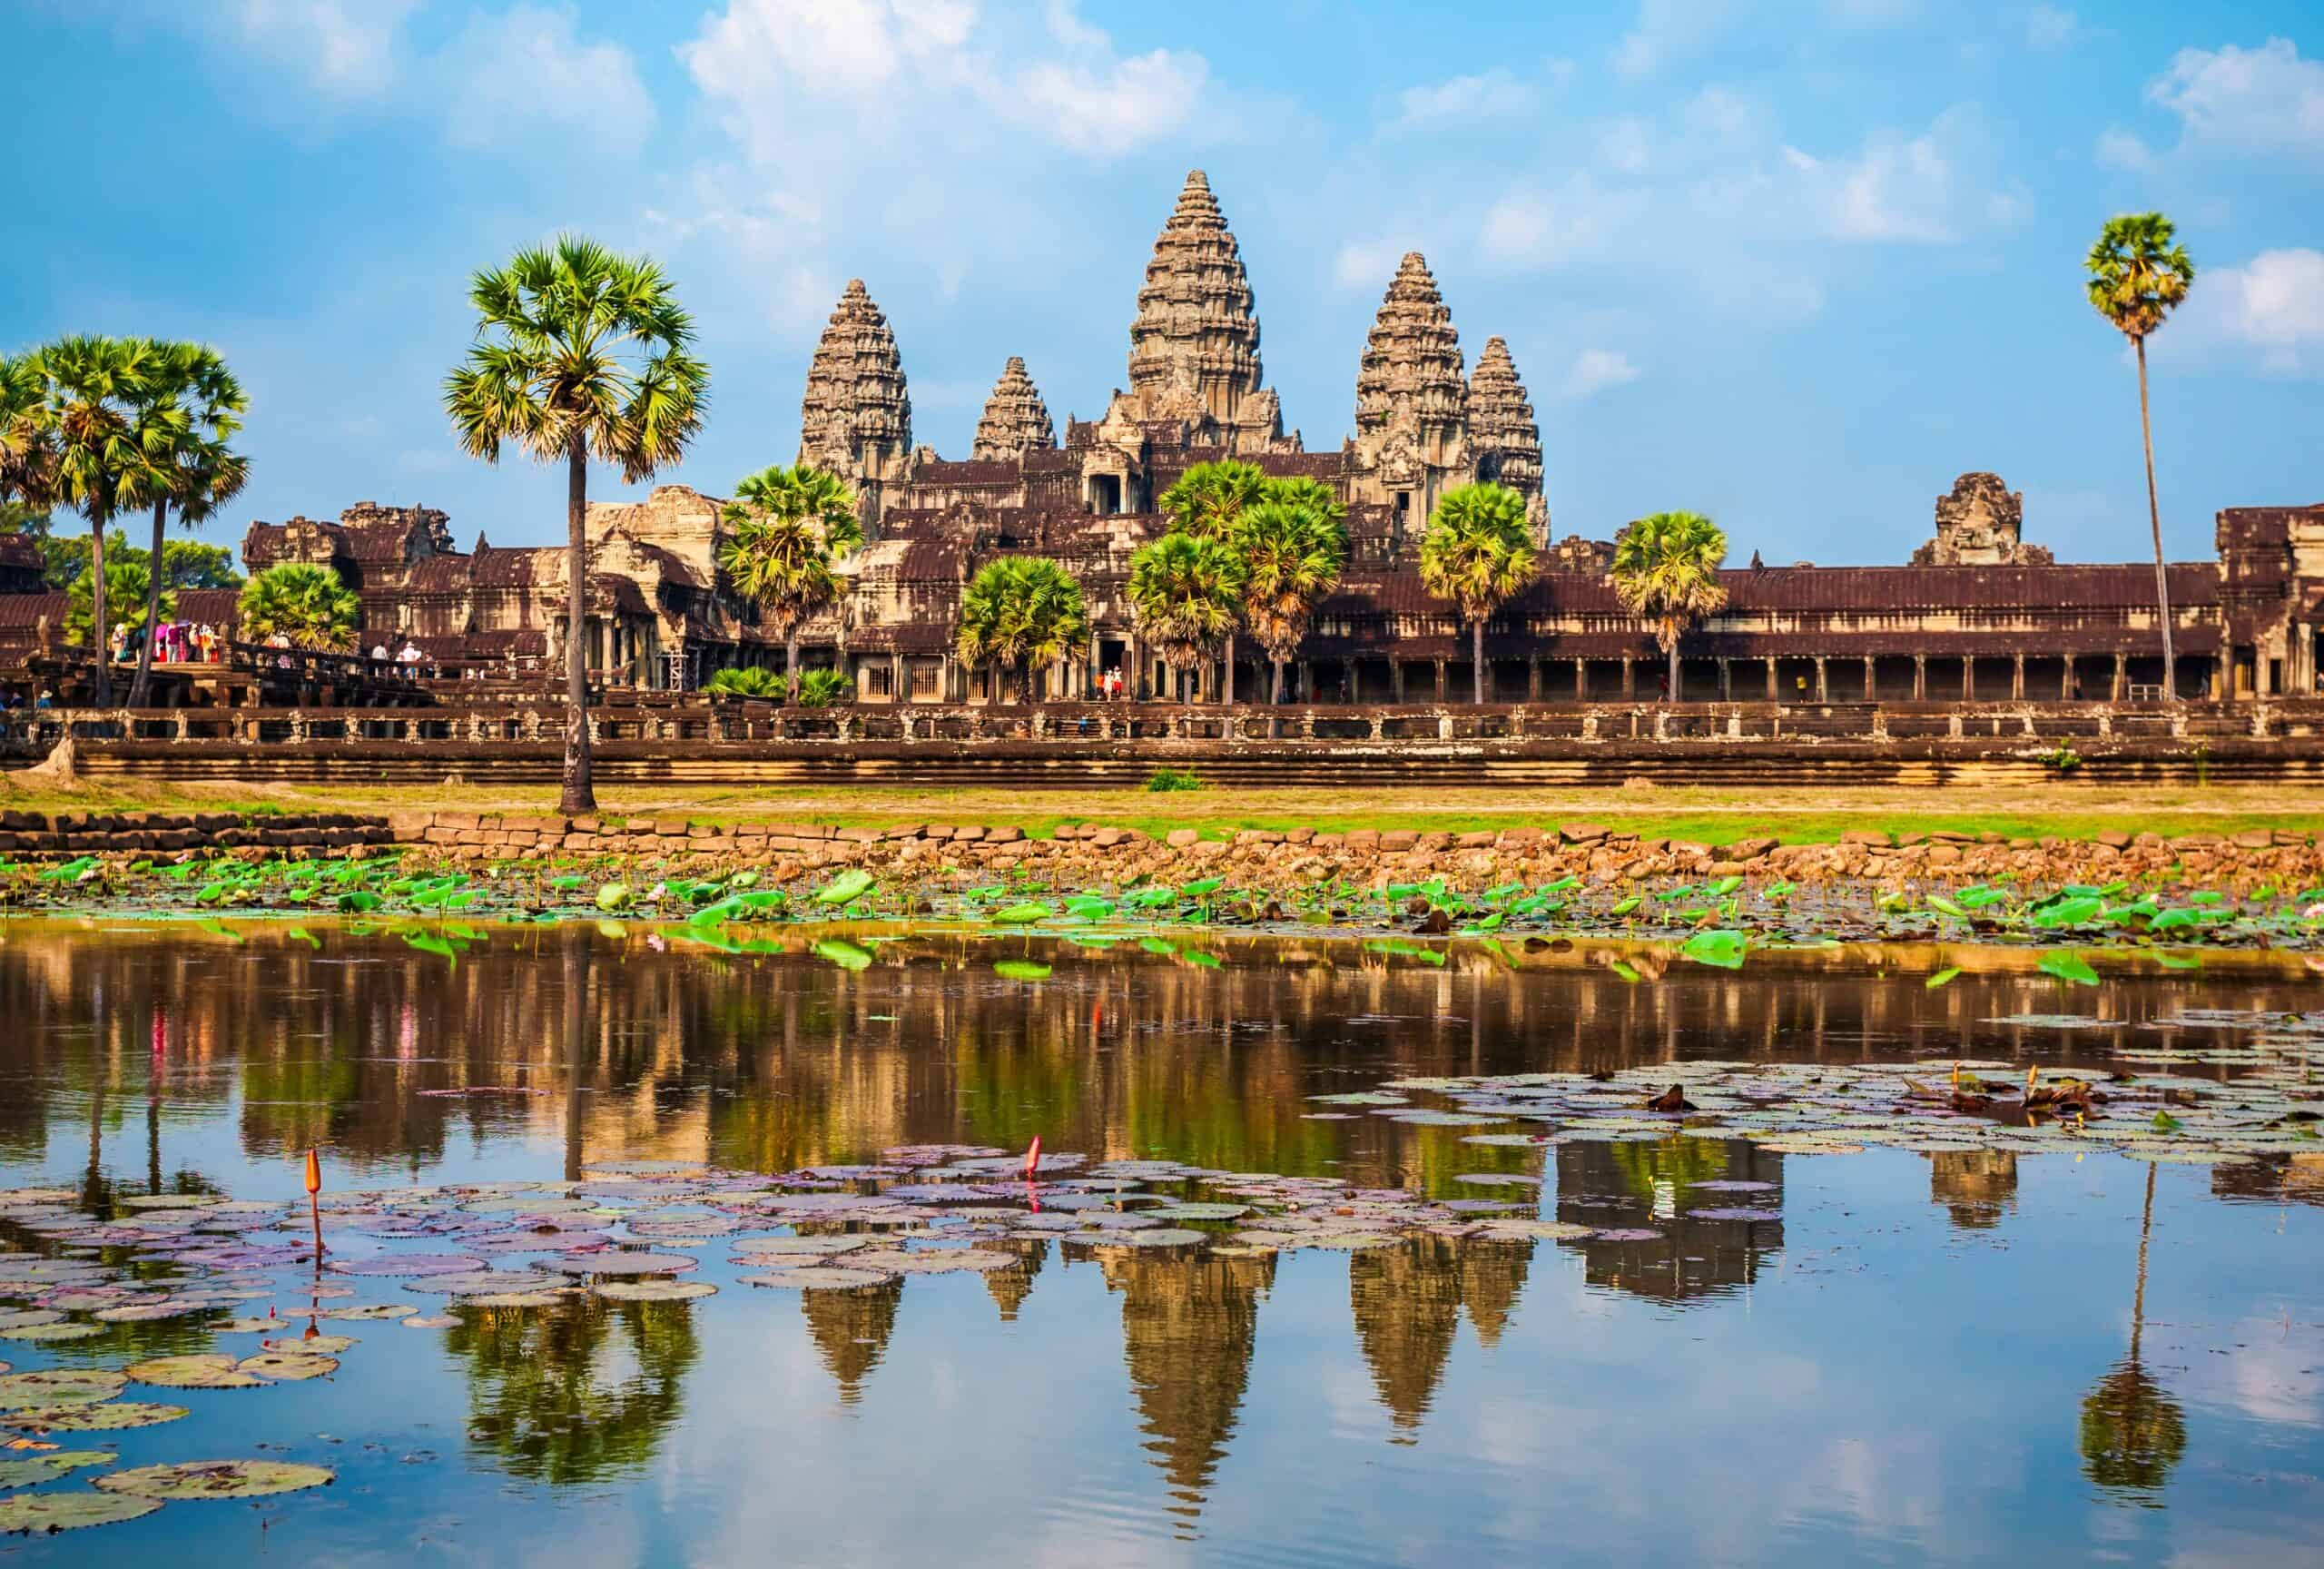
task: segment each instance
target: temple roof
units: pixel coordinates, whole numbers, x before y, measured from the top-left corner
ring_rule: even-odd
[[[911,450],[911,404],[895,338],[883,313],[871,299],[862,279],[852,279],[832,314],[811,362],[802,410],[802,442],[798,459],[843,473],[855,472],[857,458],[866,443],[877,443],[892,454]]]
[[[1543,477],[1542,449],[1534,413],[1503,338],[1494,335],[1487,340],[1469,380],[1467,408],[1469,442],[1483,476],[1531,498],[1541,493]]]
[[[1050,416],[1020,357],[1011,356],[984,408],[973,442],[971,458],[980,460],[1004,460],[1021,457],[1029,449],[1055,448],[1056,437]]]
[[[1457,334],[1435,281],[1420,252],[1406,252],[1390,283],[1368,336],[1356,384],[1356,422],[1360,447],[1400,431],[1448,433],[1456,437],[1465,421],[1467,391]]]

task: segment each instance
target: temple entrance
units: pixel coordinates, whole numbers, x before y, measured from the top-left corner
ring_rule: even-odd
[[[1119,514],[1122,509],[1123,486],[1121,477],[1113,475],[1096,474],[1088,476],[1088,499],[1090,510],[1099,515],[1109,516]]]

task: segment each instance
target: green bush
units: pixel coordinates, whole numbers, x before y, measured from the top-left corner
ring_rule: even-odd
[[[714,673],[706,683],[704,689],[714,695],[779,699],[783,694],[783,684],[775,672],[763,667],[736,667],[722,669]]]
[[[1198,791],[1204,787],[1200,777],[1192,771],[1164,767],[1157,769],[1149,775],[1145,787],[1149,793],[1161,793]]]
[[[849,676],[838,669],[817,669],[803,670],[799,678],[795,699],[802,706],[822,707],[852,702],[855,695],[855,685]]]

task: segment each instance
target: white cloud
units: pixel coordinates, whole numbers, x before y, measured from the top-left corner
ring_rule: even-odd
[[[2120,127],[2110,127],[2099,136],[2094,155],[2100,166],[2132,173],[2145,173],[2154,165],[2154,155],[2142,140],[2135,134]]]
[[[1963,106],[1944,113],[1923,134],[1905,140],[1875,134],[1855,155],[1822,159],[1787,145],[1783,150],[1783,160],[1806,195],[1823,233],[1846,242],[1935,244],[1954,242],[1976,223],[2013,223],[2023,217],[2026,199],[2017,190],[1981,191],[1962,173],[1962,163],[1987,162],[1980,118],[1973,108]]]
[[[576,37],[571,15],[521,5],[494,19],[477,18],[436,58],[435,68],[453,111],[445,117],[445,133],[453,143],[472,146],[489,144],[511,123],[534,122],[553,125],[608,148],[634,147],[655,123],[655,107],[626,50],[609,43],[584,43]]]
[[[1334,260],[1333,271],[1334,282],[1341,288],[1360,291],[1384,290],[1394,274],[1403,253],[1418,247],[1392,238],[1347,242],[1341,247]]]
[[[2216,51],[2184,49],[2176,55],[2165,74],[2148,87],[2148,99],[2181,117],[2188,137],[2250,152],[2301,152],[2324,156],[2324,62],[2301,59],[2295,43],[2274,37],[2256,50],[2229,44]]]
[[[2152,340],[2158,354],[2181,350],[2198,354],[2222,347],[2256,355],[2262,370],[2273,375],[2301,376],[2324,373],[2324,252],[2297,247],[2262,252],[2242,266],[2202,270],[2176,319]]]
[[[1603,252],[1647,204],[1643,192],[1602,190],[1587,173],[1574,173],[1554,189],[1521,187],[1502,197],[1487,211],[1478,242],[1486,261],[1509,271],[1550,271],[1581,257]]]
[[[1565,401],[1579,401],[1606,389],[1638,380],[1641,371],[1621,352],[1592,348],[1581,351],[1557,389],[1557,395]]]
[[[2034,5],[2028,15],[2026,31],[2027,44],[2035,50],[2047,51],[2062,50],[2071,45],[2079,35],[2080,23],[2076,13],[2043,4]]]
[[[1610,123],[1600,132],[1597,145],[1598,158],[1608,166],[1627,175],[1643,173],[1651,161],[1652,150],[1649,130],[1644,121],[1626,115]]]
[[[1617,75],[1633,82],[1654,74],[1669,63],[1705,47],[1722,26],[1731,7],[1729,0],[1640,0],[1635,24],[1616,46],[1610,62]]]
[[[390,87],[397,74],[400,28],[418,0],[236,0],[231,6],[212,14],[213,22],[223,21],[250,50],[271,62],[296,72],[314,89],[329,96],[353,100],[376,97]]]
[[[1087,156],[1108,159],[1179,133],[1208,112],[1208,66],[1201,54],[1161,48],[1130,57],[1118,54],[1106,33],[1082,21],[1071,5],[1057,0],[1046,13],[1046,43],[1017,37],[1003,46],[982,47],[978,13],[961,0],[730,0],[677,54],[749,154],[769,164],[795,163],[798,146],[830,128],[803,123],[816,113],[806,99],[854,100],[891,133],[903,124],[957,143],[974,119],[1000,117],[1041,128],[1053,144]]]
[[[1534,103],[1533,89],[1504,68],[1495,67],[1482,74],[1454,76],[1442,83],[1405,89],[1398,97],[1399,111],[1394,124],[1411,126],[1436,121],[1504,118],[1524,113]]]

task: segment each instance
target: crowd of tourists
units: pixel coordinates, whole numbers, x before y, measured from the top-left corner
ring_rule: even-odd
[[[153,630],[153,661],[158,664],[213,664],[222,660],[228,641],[226,636],[212,624],[172,621],[161,623]],[[139,656],[145,635],[145,627],[115,624],[111,632],[110,655],[113,664],[133,663]]]

